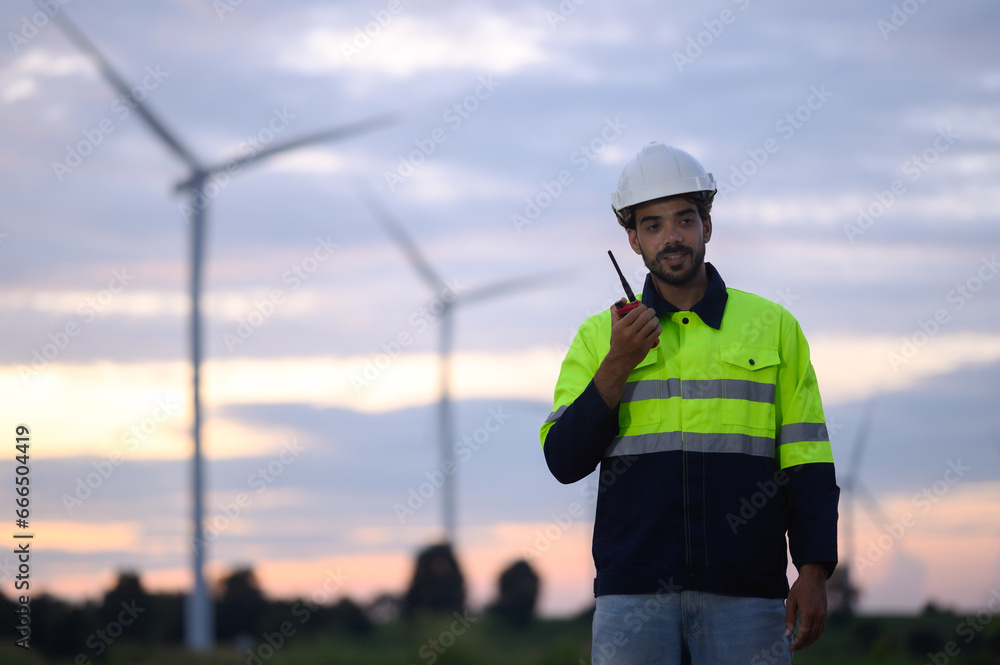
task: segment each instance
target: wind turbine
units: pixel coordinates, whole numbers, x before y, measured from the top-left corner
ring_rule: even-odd
[[[213,609],[204,576],[205,544],[203,529],[203,501],[204,485],[201,434],[202,419],[200,381],[202,313],[200,301],[204,255],[203,250],[207,210],[210,199],[205,196],[205,184],[217,174],[224,172],[233,174],[242,167],[306,145],[351,137],[388,124],[392,119],[387,116],[377,117],[272,145],[255,153],[231,158],[214,165],[207,165],[197,158],[142,101],[136,99],[125,81],[89,40],[68,18],[65,11],[54,13],[53,18],[72,43],[93,60],[108,83],[127,99],[146,125],[189,169],[188,177],[175,186],[175,192],[188,192],[191,200],[191,261],[190,265],[191,315],[190,347],[192,367],[193,429],[193,554],[192,563],[194,583],[193,593],[189,596],[185,620],[185,641],[190,650],[205,651],[214,645],[214,628]]]
[[[842,568],[840,584],[843,588],[845,610],[852,611],[857,589],[852,586],[851,569],[857,559],[855,545],[855,519],[856,505],[858,496],[873,522],[880,526],[890,522],[874,495],[860,479],[861,459],[868,442],[875,411],[876,403],[873,399],[865,407],[855,438],[847,468],[847,473],[841,484],[844,501],[844,517],[845,549],[848,561]]]
[[[552,272],[497,282],[462,294],[455,293],[449,298],[441,295],[452,291],[442,277],[433,269],[404,228],[384,204],[365,183],[359,181],[359,193],[370,213],[401,250],[410,264],[435,295],[439,296],[443,304],[440,319],[439,355],[440,359],[440,392],[438,408],[438,430],[442,471],[446,468],[454,468],[453,453],[453,420],[451,400],[451,352],[453,340],[453,317],[455,308],[537,287],[552,280],[556,275]],[[443,478],[442,493],[443,527],[449,544],[454,544],[457,529],[455,490],[454,484],[456,473],[445,474]]]

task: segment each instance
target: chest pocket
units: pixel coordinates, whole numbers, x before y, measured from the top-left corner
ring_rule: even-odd
[[[723,424],[736,426],[745,433],[757,436],[774,436],[776,432],[775,417],[775,389],[780,358],[777,347],[754,347],[740,344],[720,349],[720,359],[723,375],[721,393],[725,400],[721,407],[720,418]]]
[[[660,400],[670,397],[668,382],[661,380],[660,371],[662,365],[659,361],[659,346],[650,350],[646,357],[636,366],[630,374],[624,389],[619,407],[619,434],[623,435],[631,428],[658,423],[663,406]]]

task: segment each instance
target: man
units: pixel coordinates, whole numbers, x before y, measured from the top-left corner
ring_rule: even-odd
[[[819,392],[806,341],[797,322],[782,306],[726,286],[717,270],[703,259],[713,231],[711,208],[716,189],[714,178],[688,152],[652,142],[625,166],[611,200],[631,246],[649,268],[639,306],[620,317],[616,306],[588,319],[579,329],[562,365],[552,412],[540,430],[548,469],[564,484],[579,481],[600,465],[593,548],[596,570],[593,663],[680,663],[682,658],[713,665],[790,662],[790,653],[812,644],[823,630],[826,614],[826,582],[837,562],[836,523],[839,492]],[[799,574],[790,590],[786,579],[786,545]]]

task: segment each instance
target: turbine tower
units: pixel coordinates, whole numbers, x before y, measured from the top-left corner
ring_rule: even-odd
[[[201,303],[205,226],[209,199],[205,195],[205,186],[215,175],[226,172],[233,174],[240,168],[306,145],[347,138],[384,126],[392,120],[389,116],[381,116],[283,142],[279,142],[255,153],[231,158],[214,165],[207,165],[197,158],[142,101],[135,99],[125,81],[89,40],[68,18],[64,9],[52,17],[70,41],[95,63],[108,83],[127,99],[146,125],[174,155],[189,168],[189,176],[174,187],[176,192],[187,192],[191,200],[190,275],[191,315],[190,343],[192,371],[193,424],[192,486],[193,492],[193,551],[192,564],[194,584],[193,593],[188,597],[185,618],[185,643],[191,650],[208,651],[214,644],[214,628],[213,607],[204,577],[205,543],[203,528],[203,496],[204,492],[203,455],[201,436],[202,414],[200,383],[200,367],[202,356],[202,318]]]
[[[844,501],[844,529],[847,563],[841,567],[843,571],[840,583],[842,587],[843,601],[847,611],[852,611],[857,590],[853,585],[851,570],[856,560],[855,525],[856,504],[859,497],[873,522],[880,526],[890,522],[874,495],[860,479],[861,459],[868,442],[876,405],[873,399],[865,407],[855,438],[847,468],[847,472],[842,483],[842,490]]]
[[[453,451],[453,418],[451,394],[451,353],[453,341],[453,317],[455,308],[524,290],[535,288],[551,281],[557,276],[553,273],[545,273],[497,282],[462,294],[455,293],[451,298],[440,297],[450,290],[443,278],[433,269],[404,228],[384,204],[365,183],[359,183],[359,194],[369,212],[404,254],[407,260],[429,288],[443,303],[440,317],[438,429],[441,463],[441,468],[454,468]],[[443,528],[448,543],[454,545],[457,530],[455,478],[457,474],[444,474],[442,489],[442,514]]]

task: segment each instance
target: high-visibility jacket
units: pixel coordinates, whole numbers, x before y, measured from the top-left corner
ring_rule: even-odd
[[[579,481],[600,465],[593,543],[596,570],[595,595],[653,593],[665,588],[689,588],[731,595],[782,598],[788,593],[786,545],[797,568],[807,563],[823,563],[829,576],[837,560],[837,504],[839,495],[820,395],[805,336],[788,310],[761,297],[726,287],[715,268],[706,263],[710,283],[703,299],[689,311],[680,311],[657,294],[648,275],[641,300],[656,311],[662,328],[660,342],[629,375],[618,408],[609,411],[592,384],[593,376],[609,350],[612,320],[609,310],[591,317],[581,326],[563,362],[555,390],[554,407],[540,432],[549,470],[563,483]]]

